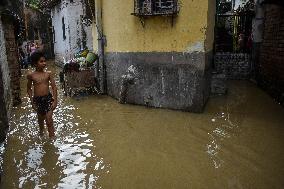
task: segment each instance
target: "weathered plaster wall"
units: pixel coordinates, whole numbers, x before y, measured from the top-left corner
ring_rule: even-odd
[[[8,65],[7,57],[6,52],[6,44],[4,34],[3,24],[1,20],[1,14],[0,17],[0,42],[1,40],[0,47],[0,144],[4,139],[6,135],[6,132],[8,128],[8,114],[10,109],[12,105],[12,100],[10,78],[10,73]]]
[[[137,68],[137,80],[132,84],[128,86],[128,90],[126,102],[137,104],[146,104],[150,106],[178,109],[200,112],[209,96],[209,86],[214,34],[215,8],[215,2],[206,0],[192,1],[180,0],[180,11],[178,16],[174,20],[173,27],[171,17],[153,17],[145,19],[145,28],[140,22],[139,18],[131,15],[133,11],[133,0],[122,1],[111,0],[107,1],[102,1],[103,12],[102,19],[104,36],[106,36],[105,59],[107,78],[107,84],[108,94],[119,99],[122,76],[126,74],[128,68],[132,65]],[[97,36],[96,31],[94,31],[94,36]],[[98,43],[94,39],[94,44]]]
[[[95,20],[93,20],[92,29],[92,34],[93,42],[91,43],[93,43],[92,47],[93,45],[93,50],[96,52],[98,52],[98,39],[97,41],[98,37],[97,29],[96,25]]]
[[[214,37],[215,23],[215,19],[216,7],[215,0],[214,1],[209,0],[204,2],[207,2],[207,10],[208,8],[207,15],[207,24],[205,28],[204,27],[205,33],[205,52],[209,52],[213,51]]]
[[[106,55],[107,79],[107,87],[109,95],[115,98],[125,98],[126,103],[138,104],[163,108],[178,109],[195,112],[201,112],[207,100],[210,90],[209,88],[210,72],[204,72],[204,70],[197,69],[194,65],[196,61],[204,64],[204,56],[208,56],[201,53],[192,55],[186,55],[182,53],[166,53],[152,52],[148,53],[138,52],[136,53],[109,53]],[[129,74],[131,79],[127,83],[126,90],[126,97],[121,96],[124,80]],[[128,72],[132,68],[136,69],[134,74]],[[174,57],[175,63],[170,62],[170,60]],[[184,63],[191,60],[193,62]]]
[[[55,54],[55,58],[57,62],[62,62],[64,57],[67,59],[73,58],[75,53],[79,51],[83,46],[83,40],[87,41],[86,42],[86,46],[91,50],[93,49],[92,26],[86,26],[82,24],[81,18],[84,14],[84,8],[82,4],[81,0],[76,0],[72,3],[69,1],[63,1],[58,5],[54,7],[51,12],[52,20],[52,24],[54,28],[55,32],[54,50]],[[62,22],[62,17],[64,17],[66,39],[64,41],[63,37]],[[86,38],[84,40],[84,33],[86,34]]]
[[[181,6],[179,16],[174,21],[174,27],[171,26],[171,17],[154,17],[145,20],[145,28],[143,28],[138,18],[129,14],[133,13],[133,0],[128,0],[122,2],[115,0],[110,0],[108,1],[103,1],[103,20],[104,32],[107,38],[107,43],[106,52],[149,52],[153,51],[162,52],[169,52],[173,51],[180,52],[204,51],[205,41],[206,36],[205,34],[208,23],[207,20],[209,6],[210,7],[214,7],[214,3],[210,3],[210,6],[208,0],[196,0],[192,1],[182,0],[180,2]]]
[[[103,29],[107,39],[107,43],[106,52],[150,52],[154,51],[161,52],[169,52],[174,51],[178,52],[209,51],[213,49],[215,18],[215,2],[206,0],[194,0],[190,1],[184,0],[180,0],[180,11],[179,16],[174,19],[174,26],[171,25],[171,17],[156,17],[145,19],[145,28],[143,28],[138,18],[130,14],[133,12],[133,0],[120,1],[111,0],[102,2],[103,12]],[[93,24],[93,35],[97,36],[96,28]],[[94,37],[94,47],[97,47],[97,41]]]

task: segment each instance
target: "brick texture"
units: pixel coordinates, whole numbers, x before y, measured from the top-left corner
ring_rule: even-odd
[[[263,42],[261,46],[260,53],[259,84],[266,90],[281,103],[284,104],[284,18],[284,7],[273,5],[266,5],[265,10],[264,32],[263,35]]]
[[[20,70],[20,65],[18,62],[18,49],[17,45],[15,41],[14,26],[12,20],[8,18],[2,17],[3,26],[6,50],[6,52],[11,81],[12,99],[13,105],[16,105],[22,102],[20,96],[21,92],[20,87],[20,79],[21,75]]]
[[[228,79],[238,79],[236,80],[243,79],[249,79],[251,74],[251,63],[249,54],[241,53],[231,53],[227,52],[229,53],[216,53],[214,59],[214,63],[216,72],[219,73],[225,74]]]

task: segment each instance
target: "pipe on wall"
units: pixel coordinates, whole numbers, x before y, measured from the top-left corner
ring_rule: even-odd
[[[102,12],[102,0],[95,0],[95,17],[96,23],[95,23],[97,31],[98,37],[98,46],[99,64],[98,68],[99,70],[98,72],[99,76],[99,85],[100,93],[105,94],[106,92],[106,71],[105,64],[104,53],[105,37],[103,33]]]

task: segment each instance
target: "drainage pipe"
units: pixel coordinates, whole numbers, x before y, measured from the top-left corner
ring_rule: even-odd
[[[98,46],[99,64],[98,68],[99,70],[99,85],[100,93],[105,94],[106,92],[106,75],[105,60],[104,53],[105,37],[103,33],[102,13],[102,0],[95,0],[95,13],[96,21],[95,25],[96,27],[98,38]]]

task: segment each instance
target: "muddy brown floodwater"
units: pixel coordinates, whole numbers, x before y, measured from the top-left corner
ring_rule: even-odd
[[[210,98],[203,114],[199,114],[161,109],[155,109],[132,105],[122,105],[110,97],[97,95],[90,96],[66,97],[62,94],[62,90],[59,86],[59,104],[54,114],[54,119],[57,137],[53,142],[46,137],[42,138],[38,137],[38,129],[36,118],[25,92],[25,77],[26,71],[23,71],[22,84],[22,97],[23,103],[13,109],[11,120],[11,126],[7,139],[7,144],[4,156],[3,174],[1,188],[6,189],[22,188],[26,189],[35,188],[63,188],[69,189],[90,188],[113,189],[204,189],[284,189],[284,109],[253,84],[245,81],[230,81],[228,95]],[[58,75],[59,69],[51,66],[51,67]]]

